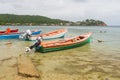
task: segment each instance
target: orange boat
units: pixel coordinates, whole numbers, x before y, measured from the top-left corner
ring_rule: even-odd
[[[80,46],[90,42],[91,35],[92,33],[91,32],[89,33],[84,34],[71,38],[62,40],[54,41],[49,42],[51,41],[47,42],[43,42],[40,46],[36,48],[37,51],[44,52],[56,51],[61,50],[68,49]]]

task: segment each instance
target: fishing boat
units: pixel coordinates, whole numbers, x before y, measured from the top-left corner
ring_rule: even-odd
[[[64,37],[64,36],[67,31],[67,29],[59,29],[54,31],[53,31],[43,34],[35,35],[29,36],[31,37],[24,39],[27,40],[37,40],[35,39],[39,36],[41,36],[43,40],[47,40],[52,39]]]
[[[18,32],[18,29],[12,29],[11,28],[10,33]],[[0,35],[5,34],[7,34],[5,32],[7,31],[0,31]]]
[[[36,51],[39,51],[44,53],[47,52],[55,51],[67,49],[78,47],[85,44],[90,42],[91,34],[92,34],[90,31],[89,33],[81,34],[83,35],[76,36],[72,38],[67,38],[63,40],[52,41],[46,42],[42,42],[42,43],[38,48],[37,46]]]
[[[0,39],[15,39],[19,38],[20,35],[26,32],[15,32],[13,33],[12,33],[0,35]],[[34,30],[33,32],[32,30],[32,35],[36,35],[41,33],[41,30]]]

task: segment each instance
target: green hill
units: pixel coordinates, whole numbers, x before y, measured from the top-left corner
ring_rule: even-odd
[[[107,25],[103,22],[98,20],[88,19],[84,21],[73,22],[69,21],[62,20],[58,19],[52,19],[47,17],[35,15],[32,16],[28,15],[21,15],[7,14],[0,14],[0,25],[35,25],[50,26],[105,26]]]
[[[57,19],[52,19],[47,17],[34,15],[35,16],[25,15],[21,15],[7,14],[0,14],[0,25],[48,25],[57,24],[64,23],[62,24],[67,23],[70,21],[66,21]]]

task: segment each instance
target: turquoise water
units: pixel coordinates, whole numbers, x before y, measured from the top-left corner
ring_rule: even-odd
[[[14,28],[18,28],[20,30],[18,31],[23,31],[28,29],[35,30],[42,30],[42,33],[44,33],[54,30],[61,28],[66,28],[68,29],[68,33],[64,36],[67,37],[71,37],[82,34],[82,33],[91,32],[93,33],[92,38],[92,42],[90,43],[90,47],[93,51],[94,50],[98,52],[101,52],[101,50],[106,52],[106,54],[109,54],[114,52],[114,54],[118,53],[120,48],[120,36],[119,38],[120,34],[119,35],[120,31],[120,27],[94,27],[90,26],[92,27],[80,27],[72,26],[74,27],[69,26],[71,27],[67,26],[69,27],[59,26],[47,26],[49,27],[45,26],[41,27],[37,26],[11,26],[9,27],[16,29]],[[5,42],[6,44],[9,40],[0,40],[0,55],[4,55],[1,53],[5,51],[1,49],[3,48],[13,49],[17,49],[15,50],[18,51],[18,54],[20,49],[21,49],[21,52],[19,53],[24,53],[24,50],[23,49],[27,46],[31,45],[33,42],[19,40],[17,39],[13,40],[10,40],[13,44],[9,45],[5,45]],[[4,30],[8,27],[6,26],[2,27],[1,25],[0,30]],[[101,40],[105,42],[99,43],[97,41],[97,40]]]
[[[119,80],[120,78],[120,27],[108,27],[110,26],[104,27],[97,27],[89,26],[91,27],[67,26],[68,27],[62,26],[10,26],[12,28],[18,28],[20,32],[21,31],[29,29],[34,30],[42,30],[42,33],[47,33],[45,32],[51,31],[62,28],[67,28],[68,30],[67,34],[65,35],[66,39],[67,37],[71,37],[82,34],[83,33],[90,32],[94,33],[92,35],[91,43],[84,45],[84,46],[72,49],[64,50],[62,51],[52,52],[44,54],[38,52],[34,52],[34,50],[33,50],[29,53],[32,58],[34,63],[38,69],[39,70],[43,73],[43,80],[47,80],[47,77],[51,78],[51,80],[55,80],[56,79],[52,79],[58,77],[65,75],[65,79],[70,80],[68,77],[72,78],[71,77],[71,74],[73,79],[74,80],[81,80],[78,78],[82,78],[78,75],[80,75],[84,76],[85,80],[89,79],[88,78],[96,80],[106,80],[110,78],[112,78],[109,80]],[[10,57],[16,57],[20,55],[21,54],[25,54],[25,47],[29,46],[35,42],[31,41],[25,41],[17,39],[12,39],[10,40],[0,40],[0,60],[6,59]],[[5,30],[8,26],[0,26],[0,30]],[[6,45],[6,43],[11,40],[12,44]],[[99,43],[98,40],[102,40],[104,42]],[[38,60],[41,60],[39,63]],[[52,73],[52,78],[49,76],[51,76]],[[92,77],[89,76],[93,75],[92,76]],[[41,64],[42,62],[42,66]]]

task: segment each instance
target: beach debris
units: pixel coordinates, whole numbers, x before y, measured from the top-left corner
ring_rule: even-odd
[[[28,77],[32,77],[39,78],[40,76],[37,70],[33,64],[32,63],[29,57],[23,56],[19,56],[18,59],[18,74],[24,76]]]
[[[105,34],[107,31],[104,31]]]
[[[102,33],[102,31],[99,32]]]
[[[101,42],[105,42],[102,40],[96,40],[100,43]]]
[[[100,31],[100,33],[106,33],[108,31]]]

